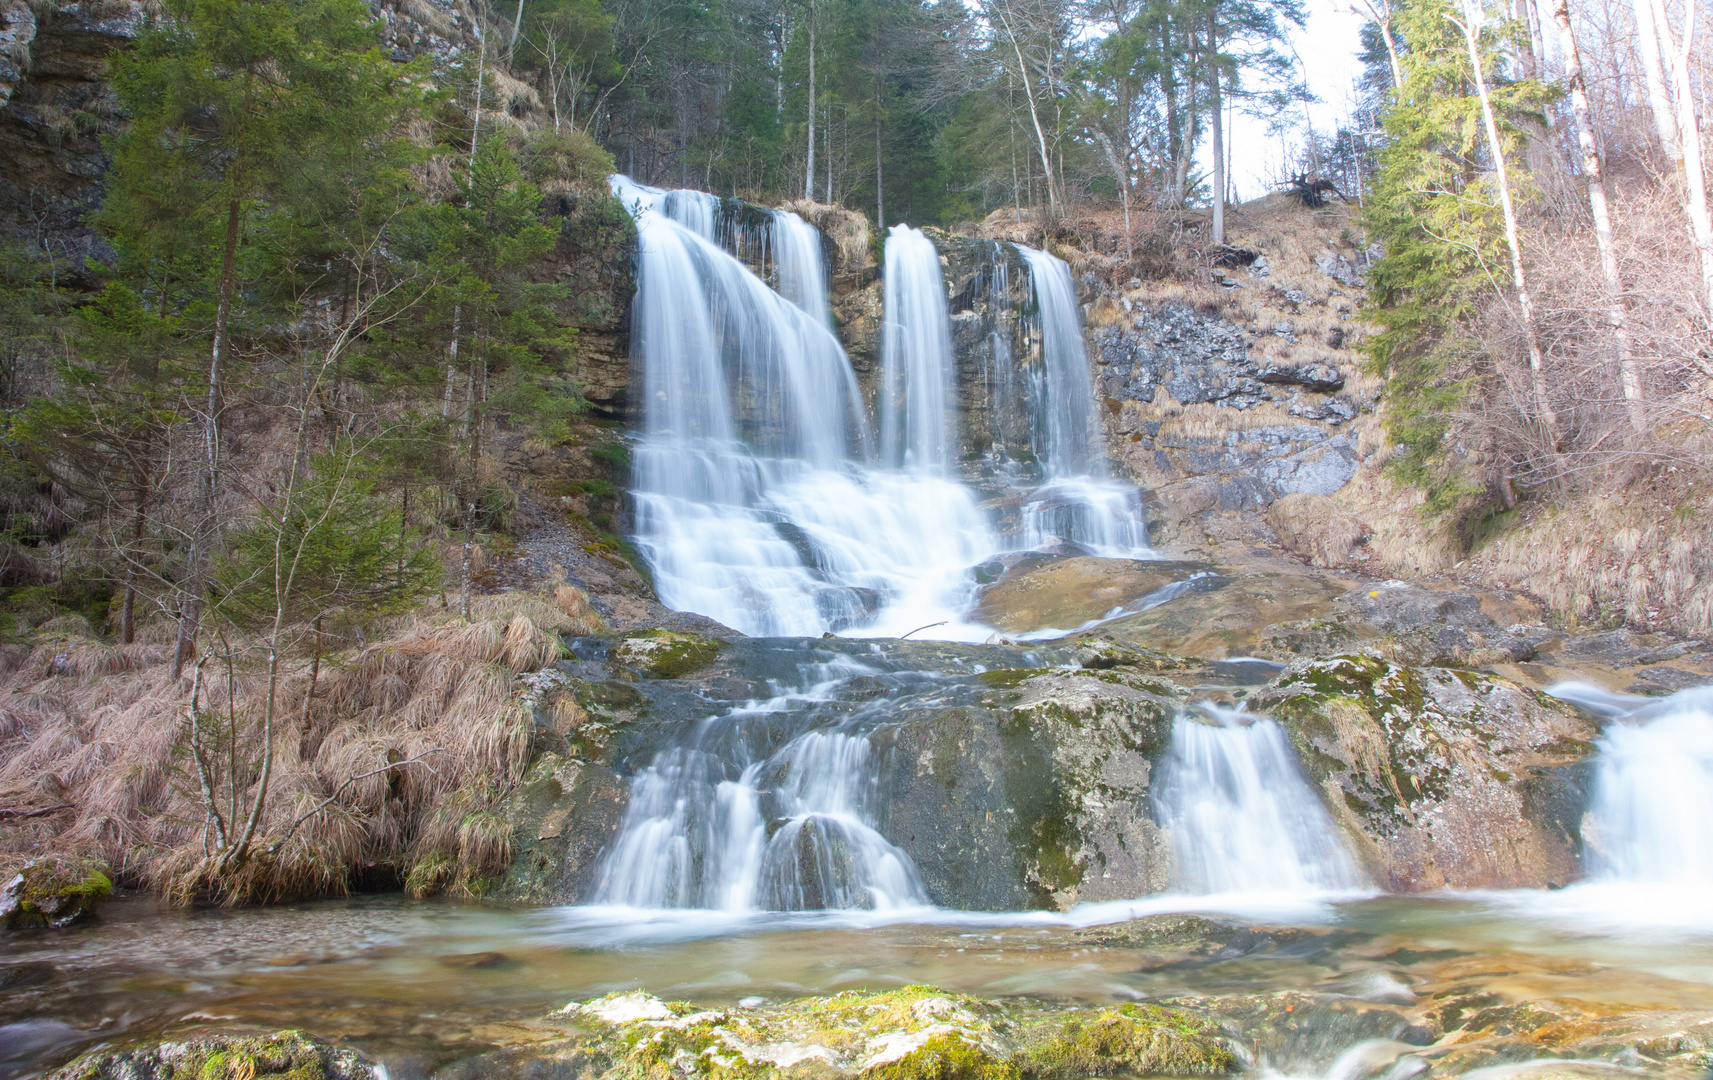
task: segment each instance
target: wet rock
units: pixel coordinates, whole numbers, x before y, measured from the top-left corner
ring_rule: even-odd
[[[1164,840],[1145,806],[1155,762],[1168,747],[1172,717],[1182,701],[1173,685],[1130,668],[1095,673],[1040,671],[1005,679],[975,707],[960,707],[910,717],[871,736],[885,798],[877,809],[878,829],[912,856],[936,904],[982,910],[1070,906],[1078,902],[1130,897],[1164,889],[1168,863]]]
[[[1203,1076],[1227,1073],[1237,1060],[1211,1019],[1196,1012],[1153,1005],[1055,1009],[1014,1001],[994,1002],[948,993],[931,986],[911,986],[879,993],[854,992],[736,1010],[703,1010],[636,992],[572,1004],[550,1019],[574,1024],[581,1031],[554,1042],[492,1054],[440,1071],[436,1080],[495,1075],[580,1076],[596,1080],[669,1075],[685,1078],[862,1077],[866,1080],[1078,1080],[1093,1076]]]
[[[979,595],[972,619],[1011,633],[1023,633],[1053,628],[1069,630],[1112,615],[1172,584],[1212,572],[1207,565],[1187,562],[1126,560],[1081,556],[1019,566]]]
[[[92,861],[68,857],[52,857],[30,861],[0,885],[0,927],[15,929],[38,927],[62,928],[89,917],[111,894],[112,882],[100,866]]]
[[[1310,778],[1320,787],[1334,818],[1343,824],[1379,884],[1392,891],[1560,886],[1578,876],[1580,860],[1579,823],[1585,801],[1586,761],[1593,755],[1597,726],[1569,705],[1497,677],[1468,671],[1404,667],[1366,654],[1294,662],[1272,686],[1251,696],[1249,707],[1283,722]]]
[[[458,970],[487,970],[505,967],[510,963],[509,958],[502,953],[494,951],[483,951],[479,952],[443,955],[436,958],[436,963],[443,967]]]
[[[726,642],[697,634],[656,629],[629,635],[613,651],[613,660],[620,665],[635,669],[648,678],[676,679],[691,675],[712,663],[726,646]]]
[[[1235,1044],[1244,1048],[1258,1070],[1289,1075],[1327,1075],[1328,1067],[1354,1045],[1379,1041],[1396,1044],[1393,1055],[1432,1043],[1433,1035],[1402,1010],[1339,996],[1286,991],[1277,993],[1173,1000],[1173,1004],[1188,1005],[1218,1019],[1220,1026]]]
[[[586,897],[593,886],[601,852],[616,836],[630,797],[629,784],[604,764],[570,759],[552,752],[537,756],[520,784],[502,804],[501,815],[512,827],[514,858],[495,895],[496,899],[533,903],[561,903]]]
[[[120,1051],[101,1049],[87,1053],[50,1075],[48,1080],[182,1080],[186,1077],[255,1080],[374,1080],[376,1068],[350,1050],[334,1047],[298,1031],[283,1031],[264,1036],[214,1035]]]
[[[1205,592],[1189,592],[1150,610],[1101,626],[1099,636],[1122,644],[1150,648],[1174,655],[1210,660],[1257,655],[1285,659],[1295,654],[1264,650],[1261,646],[1270,626],[1326,616],[1336,599],[1347,592],[1347,586],[1320,575],[1264,572],[1227,574],[1219,588]]]

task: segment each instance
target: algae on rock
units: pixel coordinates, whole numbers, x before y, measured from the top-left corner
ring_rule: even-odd
[[[112,893],[112,882],[102,868],[88,860],[63,857],[49,857],[30,861],[0,887],[0,927],[15,929],[34,927],[63,928],[91,915]]]
[[[1579,874],[1578,825],[1585,800],[1585,761],[1593,755],[1597,727],[1569,705],[1499,677],[1465,670],[1404,667],[1368,654],[1293,663],[1272,686],[1253,695],[1250,707],[1283,723],[1306,771],[1321,788],[1335,818],[1353,834],[1377,879],[1395,892],[1438,888],[1539,887],[1564,884]]]
[[[105,1048],[90,1051],[50,1075],[49,1080],[373,1080],[377,1071],[353,1052],[331,1046],[299,1031],[283,1031],[263,1036],[217,1035],[183,1041],[167,1042],[118,1052]]]

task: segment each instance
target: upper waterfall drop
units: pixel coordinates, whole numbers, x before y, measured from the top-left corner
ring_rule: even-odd
[[[1063,540],[1097,555],[1122,558],[1151,558],[1139,492],[1135,486],[1111,480],[1098,422],[1080,311],[1068,265],[1050,253],[1015,244],[1028,269],[1034,310],[1024,319],[1032,345],[1027,367],[1028,407],[1032,447],[1044,483],[1022,507],[1019,547],[1034,550]]]
[[[946,292],[937,249],[924,233],[904,225],[892,226],[885,247],[882,353],[883,385],[877,409],[881,417],[881,445],[885,464],[942,472],[955,462],[957,427],[953,406],[955,398],[955,365]]]
[[[786,210],[775,210],[772,215],[774,264],[779,293],[830,330],[831,325],[825,264],[820,233],[796,214]]]
[[[636,544],[650,564],[661,601],[673,609],[696,611],[750,635],[809,636],[828,630],[896,634],[931,623],[949,625],[951,634],[980,639],[990,631],[961,623],[972,585],[969,570],[1000,547],[972,493],[954,478],[933,470],[879,470],[856,376],[823,311],[809,311],[776,292],[710,236],[724,236],[719,200],[658,191],[616,176],[612,189],[635,213],[639,239],[631,350],[640,370],[644,429],[632,459]],[[799,285],[798,299],[813,306],[812,285],[826,280],[819,244],[777,235],[772,238],[782,285]],[[772,218],[773,227],[794,233],[793,218]],[[935,276],[942,320],[945,291]]]
[[[1282,728],[1271,719],[1211,705],[1201,706],[1216,722],[1208,725],[1181,715],[1174,723],[1172,743],[1153,796],[1159,822],[1170,838],[1173,854],[1172,889],[1190,894],[1249,893],[1321,894],[1361,890],[1367,883],[1313,788],[1304,777]]]

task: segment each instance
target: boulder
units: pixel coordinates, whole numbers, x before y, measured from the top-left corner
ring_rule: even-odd
[[[1163,680],[1124,668],[1093,673],[1007,668],[1005,678],[983,680],[995,688],[975,707],[954,708],[910,718],[870,736],[881,765],[877,828],[913,858],[936,904],[970,909],[1067,908],[1081,902],[1126,898],[1164,890],[1170,861],[1165,842],[1146,805],[1155,762],[1168,749],[1172,719],[1182,702],[1177,689]]]
[[[299,1031],[282,1031],[269,1035],[213,1035],[119,1051],[104,1048],[91,1051],[51,1074],[47,1080],[181,1080],[185,1078],[247,1078],[251,1080],[375,1080],[376,1068],[351,1051],[331,1046]]]
[[[728,644],[724,641],[694,633],[655,629],[632,634],[619,643],[612,653],[613,660],[622,666],[636,670],[646,678],[677,679],[696,673],[711,664]]]
[[[1021,564],[980,594],[971,619],[1013,634],[1052,629],[1072,630],[1148,598],[1168,586],[1204,575],[1213,586],[1212,569],[1200,563],[1117,559],[1084,556]]]
[[[29,861],[0,886],[0,927],[15,929],[38,927],[62,928],[89,917],[111,894],[112,882],[100,866],[90,860],[56,856]]]
[[[601,853],[617,834],[630,798],[629,783],[603,763],[580,760],[555,753],[542,753],[532,762],[522,782],[505,800],[500,813],[512,826],[514,858],[495,895],[497,899],[540,904],[560,903],[588,896],[595,883]]]
[[[1498,677],[1465,670],[1405,667],[1367,654],[1292,663],[1271,686],[1251,696],[1250,708],[1278,719],[1285,727],[1311,780],[1321,788],[1330,810],[1351,835],[1379,885],[1400,893],[1441,888],[1509,888],[1558,886],[1577,877],[1580,869],[1579,822],[1586,799],[1587,762],[1595,752],[1596,725],[1570,705]]]

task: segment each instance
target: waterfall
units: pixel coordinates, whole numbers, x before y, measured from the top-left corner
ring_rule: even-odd
[[[777,209],[772,216],[774,242],[773,246],[779,293],[798,307],[831,329],[826,278],[820,233],[794,213]]]
[[[1201,706],[1216,722],[1206,725],[1181,714],[1174,723],[1172,743],[1152,795],[1158,819],[1170,839],[1173,855],[1172,888],[1192,894],[1251,892],[1312,893],[1359,889],[1366,883],[1316,793],[1303,776],[1283,730],[1274,720],[1206,704]]]
[[[947,297],[936,247],[922,232],[903,225],[891,227],[885,249],[882,343],[883,391],[877,410],[881,412],[883,453],[888,464],[910,466],[925,471],[944,471],[953,461],[957,445],[956,422],[953,412],[955,369]]]
[[[1111,481],[1097,421],[1089,364],[1073,281],[1066,263],[1047,252],[1015,244],[1028,269],[1033,300],[1032,318],[1025,319],[1033,347],[1028,373],[1031,443],[1045,483],[1023,507],[1020,548],[1044,548],[1061,539],[1099,555],[1128,558],[1150,558],[1139,492],[1134,486]]]
[[[632,781],[631,798],[619,836],[604,857],[594,903],[644,908],[697,908],[736,912],[761,910],[890,909],[927,906],[926,891],[910,857],[875,831],[873,811],[876,777],[867,736],[849,725],[817,726],[817,707],[828,702],[839,683],[853,675],[879,674],[847,660],[807,665],[804,686],[705,720],[687,742],[664,749]]]
[[[923,462],[924,455],[949,462],[945,386],[908,387],[917,403],[937,392],[943,408],[917,410],[924,422],[939,414],[940,426],[914,443],[919,469],[878,469],[871,431],[850,362],[829,327],[819,238],[793,215],[774,215],[772,245],[783,297],[716,241],[723,233],[720,201],[699,193],[661,192],[615,176],[612,188],[637,219],[639,245],[631,347],[641,373],[642,435],[633,452],[634,541],[652,569],[657,594],[668,607],[705,614],[748,635],[815,635],[829,630],[897,634],[932,623],[947,623],[950,636],[985,637],[989,631],[960,622],[972,585],[968,570],[998,550],[998,541],[969,488]],[[935,257],[932,277],[898,275],[936,293],[939,321],[945,325],[945,298]],[[935,308],[920,294],[900,293],[899,310]]]
[[[1713,887],[1713,686],[1684,691],[1634,708],[1607,725],[1600,739],[1593,796],[1582,827],[1586,865],[1591,881]]]

